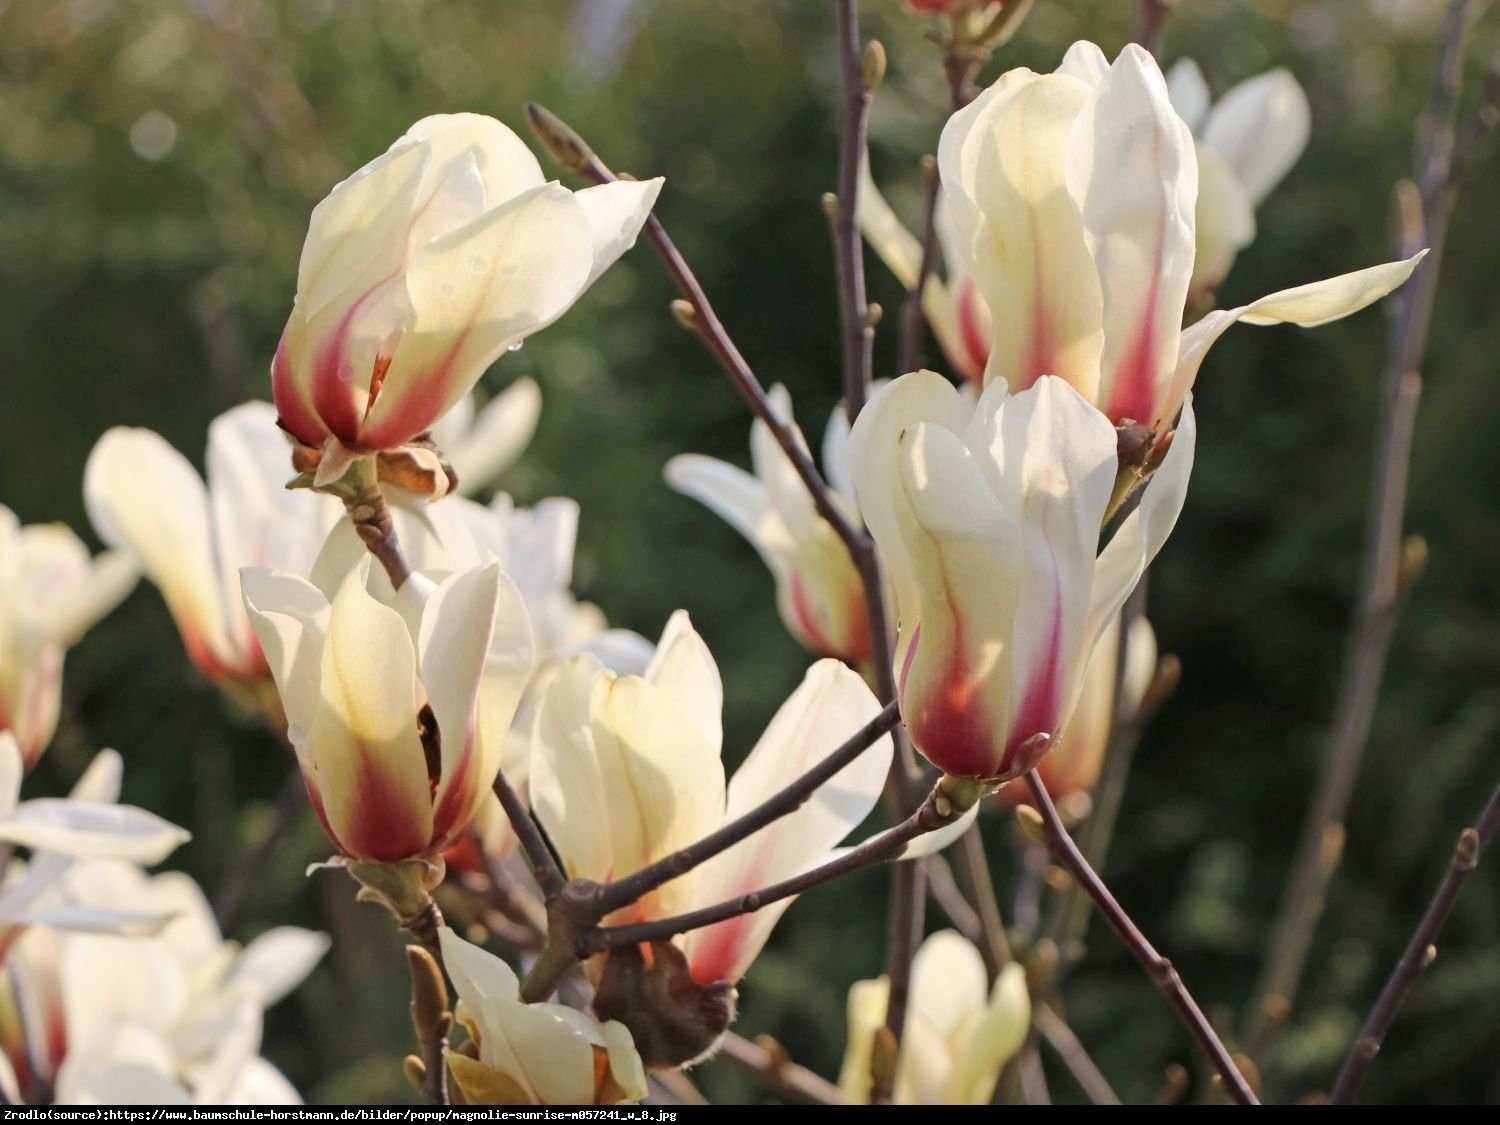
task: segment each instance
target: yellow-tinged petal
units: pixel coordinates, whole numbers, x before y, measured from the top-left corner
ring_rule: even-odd
[[[884,1026],[889,1000],[889,983],[885,976],[877,979],[858,981],[850,989],[847,1002],[847,1034],[845,1052],[839,1075],[839,1088],[846,1099],[853,1104],[867,1105],[870,1101],[874,1044],[878,1029]]]
[[[948,1104],[989,1105],[1003,1067],[1023,1046],[1030,1028],[1031,1006],[1024,968],[1013,961],[1002,968],[990,994],[989,1001],[978,1021],[956,1046],[956,1056],[945,1099]]]
[[[669,618],[644,677],[661,691],[682,714],[694,723],[717,754],[721,750],[723,690],[718,668],[707,646],[693,628],[686,610],[677,610]]]
[[[1203,143],[1222,155],[1238,176],[1252,207],[1258,206],[1294,165],[1307,145],[1310,131],[1310,109],[1306,95],[1292,73],[1282,67],[1249,78],[1228,90],[1213,107],[1202,129]]]

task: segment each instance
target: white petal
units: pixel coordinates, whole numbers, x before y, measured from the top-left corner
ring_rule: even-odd
[[[689,616],[684,609],[673,613],[664,629],[653,658],[645,673],[645,679],[654,685],[697,726],[717,754],[722,744],[722,722],[723,688],[717,666],[707,646],[693,628]]]
[[[112,804],[118,802],[123,778],[123,760],[117,752],[111,749],[100,750],[91,762],[70,793],[70,799],[101,804]]]
[[[1211,104],[1211,94],[1201,70],[1192,58],[1181,58],[1166,74],[1167,91],[1173,108],[1195,134],[1199,132]]]
[[[520,457],[532,439],[538,423],[542,402],[541,390],[533,379],[525,377],[518,379],[487,403],[460,441],[450,445],[437,433],[435,438],[458,476],[462,493],[470,494],[491,484]]]
[[[148,865],[159,862],[191,837],[191,833],[137,807],[108,804],[96,805],[67,799],[45,798],[24,802],[0,824],[0,840],[38,850],[49,850],[77,856],[120,858]]]
[[[331,611],[327,598],[316,586],[300,577],[249,568],[240,575],[245,606],[279,692],[296,744],[311,729],[321,697],[322,657]]]
[[[225,984],[226,990],[245,990],[262,1007],[270,1007],[299,985],[328,951],[330,941],[327,935],[291,926],[279,926],[264,932],[249,943],[236,959]]]
[[[588,281],[590,285],[623,254],[633,246],[655,203],[664,182],[661,176],[647,181],[620,180],[585,189],[574,194],[586,217],[594,242],[593,264]]]
[[[1233,86],[1214,106],[1202,131],[1204,143],[1222,155],[1239,176],[1252,206],[1258,206],[1294,165],[1307,145],[1310,129],[1310,110],[1305,92],[1289,71],[1279,67]]]
[[[1091,42],[1082,40],[1074,43],[1068,48],[1054,73],[1065,74],[1082,81],[1090,87],[1097,87],[1105,78],[1109,69],[1108,60],[1098,46]]]
[[[697,500],[713,511],[765,555],[759,534],[761,523],[769,507],[765,486],[755,477],[728,463],[696,454],[682,454],[669,459],[664,470],[664,479],[673,490]]]

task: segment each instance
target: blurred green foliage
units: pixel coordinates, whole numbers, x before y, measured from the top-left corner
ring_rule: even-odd
[[[828,5],[797,2],[298,0],[9,0],[0,12],[0,498],[28,521],[62,519],[86,533],[79,481],[91,443],[110,424],[149,425],[199,461],[208,420],[245,397],[268,397],[267,364],[290,301],[308,210],[331,186],[428,112],[475,109],[521,126],[524,101],[542,101],[576,126],[617,168],[668,177],[659,210],[763,381],[787,384],[808,431],[819,431],[838,394],[836,312],[828,237],[817,199],[835,182],[836,78]],[[1383,342],[1382,314],[1371,312],[1319,330],[1235,328],[1199,379],[1199,461],[1185,515],[1151,578],[1152,617],[1164,648],[1183,657],[1184,684],[1142,744],[1106,877],[1210,1010],[1227,1025],[1250,991],[1308,796],[1351,608]],[[1325,1087],[1443,866],[1453,837],[1495,780],[1500,719],[1500,471],[1496,228],[1489,208],[1500,166],[1491,147],[1476,155],[1453,223],[1416,442],[1409,528],[1428,537],[1432,562],[1403,614],[1338,877],[1312,955],[1304,996],[1266,1071],[1274,1098]],[[665,312],[671,286],[643,248],[619,264],[574,312],[489,373],[491,390],[524,373],[539,379],[547,402],[535,447],[505,483],[522,501],[566,493],[584,506],[577,586],[620,623],[654,636],[673,607],[687,606],[720,661],[727,685],[727,755],[741,756],[809,663],[775,618],[770,580],[743,541],[659,480],[667,457],[689,449],[744,461],[749,418],[706,354]],[[1309,152],[1258,214],[1260,233],[1220,295],[1225,304],[1386,258],[1391,184],[1409,170],[1412,129],[1430,81],[1439,0],[1195,0],[1171,16],[1164,55],[1197,57],[1216,92],[1270,66],[1287,65],[1308,89],[1315,121]],[[70,716],[31,786],[56,792],[102,744],[126,754],[126,797],[192,827],[196,839],[173,859],[212,887],[261,829],[290,764],[284,750],[193,673],[155,591],[146,585],[71,656],[66,684]],[[302,874],[328,847],[307,821],[256,873],[237,936],[290,920],[331,930],[336,950],[306,987],[270,1015],[265,1051],[314,1102],[406,1099],[398,1061],[410,1048],[397,934],[338,874]],[[1436,1103],[1500,1100],[1500,875],[1483,867],[1370,1079],[1371,1100]],[[742,987],[742,1033],[775,1033],[801,1062],[832,1075],[841,1056],[846,986],[882,969],[885,879],[869,871],[800,902]],[[1090,957],[1067,986],[1067,1017],[1126,1100],[1150,1098],[1173,1060],[1201,1069],[1181,1031],[1122,949],[1095,927]],[[896,0],[868,0],[864,20],[892,57],[871,123],[875,171],[900,209],[916,214],[919,155],[934,149],[946,94],[935,51]],[[1044,0],[991,67],[1051,67],[1073,38],[1094,38],[1112,54],[1126,39],[1130,4]],[[768,1097],[725,1063],[697,1072],[716,1098]],[[986,827],[1005,902],[1018,881],[1007,822]],[[872,258],[871,296],[894,311],[902,294]],[[1471,39],[1476,64],[1500,42],[1493,19]],[[879,336],[878,373],[891,375],[894,329]],[[1077,1098],[1066,1077],[1052,1073],[1055,1097]]]

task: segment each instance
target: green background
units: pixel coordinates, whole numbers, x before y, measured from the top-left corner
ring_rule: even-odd
[[[522,128],[522,103],[540,100],[573,124],[619,169],[668,177],[659,210],[762,380],[789,386],[806,429],[819,433],[838,392],[836,307],[821,193],[834,187],[837,79],[829,5],[802,0],[587,3],[385,0],[13,0],[0,11],[0,493],[26,522],[62,519],[89,536],[79,485],[89,447],[110,424],[149,425],[199,462],[208,420],[245,397],[268,397],[267,364],[289,305],[309,208],[425,113],[474,109]],[[1163,647],[1183,658],[1184,682],[1140,749],[1106,877],[1215,1017],[1234,1017],[1250,992],[1312,782],[1352,604],[1385,324],[1374,310],[1320,330],[1235,328],[1208,360],[1198,384],[1199,456],[1185,513],[1151,578],[1151,614]],[[1494,434],[1500,399],[1493,146],[1477,153],[1452,226],[1416,436],[1409,525],[1429,541],[1432,562],[1403,613],[1349,826],[1347,852],[1312,953],[1302,1001],[1267,1063],[1271,1097],[1290,1098],[1326,1085],[1443,867],[1454,836],[1495,782],[1500,711],[1500,543]],[[536,443],[503,483],[522,501],[565,493],[583,504],[577,587],[620,623],[654,636],[672,609],[686,606],[720,662],[726,683],[726,757],[741,756],[810,662],[776,619],[769,576],[736,534],[660,483],[663,461],[686,450],[745,461],[749,416],[708,356],[667,314],[671,285],[643,247],[618,264],[573,312],[488,373],[490,391],[525,373],[540,381],[546,402]],[[1183,1],[1167,27],[1165,58],[1197,57],[1215,92],[1275,64],[1291,67],[1313,103],[1309,151],[1257,215],[1261,233],[1220,293],[1224,305],[1388,258],[1391,184],[1410,169],[1412,128],[1430,82],[1439,0]],[[69,657],[66,722],[28,792],[58,792],[102,744],[126,755],[126,797],[191,827],[196,839],[171,859],[212,887],[262,826],[287,769],[282,749],[193,673],[155,591],[146,584]],[[397,935],[336,873],[301,874],[328,847],[306,822],[257,873],[234,937],[290,920],[330,930],[336,949],[305,987],[269,1014],[264,1051],[313,1102],[406,1099],[398,1058],[411,1050]],[[1371,1100],[1447,1103],[1500,1097],[1500,877],[1482,867],[1372,1074]],[[805,1064],[833,1077],[841,1054],[845,989],[883,966],[885,878],[869,871],[796,904],[742,987],[741,1033],[773,1032]],[[1125,1100],[1150,1099],[1171,1061],[1202,1068],[1170,1012],[1113,937],[1095,927],[1090,958],[1067,985],[1067,1017]],[[875,171],[899,210],[916,213],[918,156],[933,149],[947,103],[936,51],[896,0],[861,5],[891,57],[871,125]],[[1044,1],[984,75],[1017,64],[1049,70],[1074,38],[1094,38],[1112,55],[1127,38],[1130,4]],[[997,817],[986,828],[1005,905],[1017,884],[1010,823]],[[697,1071],[704,1089],[727,1100],[767,1096],[726,1063]],[[159,160],[137,154],[146,113],[171,118],[176,144]],[[901,291],[872,256],[870,295],[894,313]],[[877,374],[893,375],[894,315],[877,338]],[[1470,39],[1474,68],[1500,41],[1494,18]],[[1055,1098],[1078,1096],[1054,1071]]]

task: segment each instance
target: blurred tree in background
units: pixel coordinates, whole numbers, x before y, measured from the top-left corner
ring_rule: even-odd
[[[839,393],[832,255],[818,196],[834,185],[837,75],[826,4],[612,0],[7,0],[0,14],[0,497],[28,522],[62,519],[86,534],[81,466],[108,425],[149,425],[200,463],[209,419],[245,397],[269,397],[268,362],[291,300],[308,210],[332,185],[429,112],[493,113],[520,130],[526,100],[544,102],[590,138],[616,168],[668,177],[659,210],[763,381],[786,384],[808,433],[819,433]],[[1384,334],[1378,311],[1319,330],[1237,328],[1200,376],[1198,467],[1181,526],[1152,574],[1151,615],[1164,649],[1182,656],[1184,683],[1140,748],[1106,878],[1225,1026],[1252,989],[1315,769],[1351,608]],[[1452,228],[1416,441],[1408,528],[1428,538],[1432,561],[1404,611],[1337,875],[1297,1011],[1266,1063],[1273,1097],[1326,1085],[1500,760],[1500,493],[1497,271],[1500,238],[1489,211],[1500,166],[1492,147],[1477,154]],[[546,401],[537,442],[504,484],[522,503],[565,493],[583,504],[578,587],[619,623],[654,637],[673,608],[684,605],[718,657],[726,681],[726,757],[740,757],[810,661],[779,625],[766,571],[734,532],[661,484],[661,464],[684,450],[745,460],[750,418],[703,350],[666,315],[671,286],[643,248],[614,268],[575,312],[489,372],[491,393],[523,374],[539,380]],[[1216,92],[1272,66],[1288,66],[1309,92],[1314,128],[1306,156],[1257,214],[1260,233],[1219,296],[1223,304],[1389,258],[1390,185],[1410,168],[1412,130],[1430,80],[1440,0],[1182,0],[1167,26],[1164,61],[1196,57]],[[37,790],[60,791],[98,746],[117,746],[127,758],[126,797],[192,828],[196,839],[174,858],[212,889],[262,830],[291,763],[285,749],[193,673],[154,588],[146,585],[70,657],[67,722],[41,767]],[[302,871],[328,847],[310,816],[255,874],[236,937],[288,920],[330,930],[336,950],[306,987],[270,1015],[265,1052],[313,1102],[407,1099],[399,1058],[410,1050],[399,937],[380,910],[355,905],[347,879]],[[1483,867],[1371,1077],[1372,1101],[1443,1102],[1500,1100],[1500,873]],[[800,1062],[831,1075],[842,1052],[845,990],[882,969],[884,876],[866,871],[795,906],[742,989],[742,1033],[774,1033]],[[1114,937],[1099,928],[1067,991],[1069,1020],[1126,1101],[1150,1099],[1171,1061],[1193,1062],[1190,1045]],[[866,0],[863,19],[892,57],[872,115],[872,161],[895,206],[916,221],[920,155],[934,150],[947,98],[937,54],[897,0]],[[1019,64],[1049,70],[1074,38],[1094,38],[1112,56],[1127,37],[1130,4],[1044,0],[982,78]],[[711,1097],[746,1101],[767,1094],[718,1063],[696,1073]],[[1004,902],[1017,884],[1009,822],[987,825]],[[871,257],[871,295],[893,313],[903,294]],[[877,337],[877,374],[893,375],[894,315]],[[1493,18],[1470,41],[1476,65],[1500,44]]]

